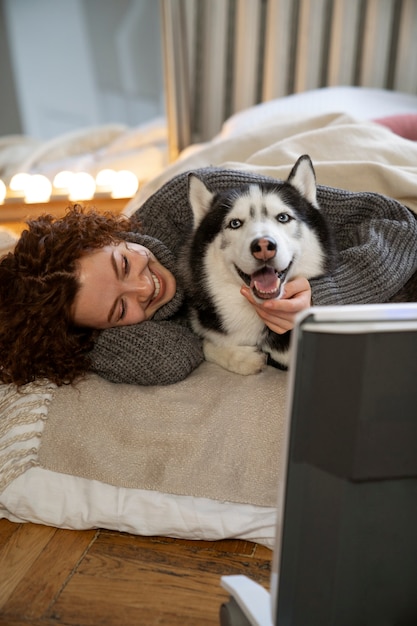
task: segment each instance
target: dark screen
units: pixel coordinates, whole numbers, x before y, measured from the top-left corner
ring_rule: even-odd
[[[384,626],[417,625],[417,331],[346,334],[303,332],[298,348],[291,427],[276,619],[277,626]]]

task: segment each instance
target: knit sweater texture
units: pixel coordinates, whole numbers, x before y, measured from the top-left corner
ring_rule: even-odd
[[[412,212],[395,200],[376,193],[355,193],[318,185],[317,196],[320,207],[334,232],[338,254],[337,268],[330,274],[311,281],[313,304],[318,305],[338,305],[388,302],[407,281],[417,269],[417,218]],[[183,379],[200,364],[203,358],[201,342],[188,327],[186,304],[180,286],[173,300],[162,307],[151,320],[134,325],[114,328],[102,331],[91,354],[92,370],[111,381],[147,385],[162,385],[171,384]],[[188,172],[178,175],[155,192],[137,211],[144,233],[129,233],[126,238],[146,246],[177,277],[177,263],[180,250],[192,227],[192,214],[187,195]],[[268,177],[241,171],[210,167],[197,170],[199,176],[213,192],[261,181],[277,182]]]

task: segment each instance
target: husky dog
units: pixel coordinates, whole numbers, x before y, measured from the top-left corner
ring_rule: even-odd
[[[214,362],[231,371],[246,375],[253,374],[263,369],[268,361],[284,369],[288,365],[289,332],[281,335],[271,332],[259,317],[254,308],[239,292],[243,282],[250,287],[253,294],[259,301],[281,297],[285,283],[292,278],[302,276],[308,279],[322,275],[330,269],[333,259],[333,238],[317,203],[315,173],[309,155],[299,157],[286,182],[264,182],[246,185],[218,193],[211,192],[195,173],[190,173],[188,180],[188,195],[194,218],[193,231],[183,250],[180,265],[185,288],[191,307],[191,321],[194,331],[204,338],[204,352],[206,360]]]

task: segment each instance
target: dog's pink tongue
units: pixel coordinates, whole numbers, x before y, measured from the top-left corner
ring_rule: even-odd
[[[270,299],[277,297],[280,287],[280,279],[274,269],[269,267],[265,267],[251,275],[251,279],[250,286],[252,290],[259,298]]]

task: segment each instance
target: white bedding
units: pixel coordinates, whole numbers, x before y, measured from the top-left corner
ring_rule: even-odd
[[[262,103],[247,110],[232,116],[226,121],[223,127],[222,135],[232,136],[241,134],[254,126],[275,123],[281,115],[313,116],[337,112],[346,113],[358,120],[374,120],[390,116],[417,113],[417,99],[415,95],[386,90],[357,87],[343,86],[339,87],[328,87],[290,95],[287,97]]]
[[[277,177],[287,176],[289,166],[300,153],[313,152],[319,183],[343,187],[353,190],[360,188],[385,192],[417,208],[417,144],[397,137],[385,129],[329,113],[328,97],[322,99],[322,110],[316,94],[303,94],[301,110],[295,116],[291,97],[260,107],[255,107],[230,119],[220,136],[207,144],[186,151],[180,160],[168,168],[161,168],[158,176],[138,193],[137,197],[129,203],[126,212],[132,212],[155,189],[171,176],[181,171],[209,164],[248,168]],[[146,535],[156,534],[195,539],[215,539],[233,537],[249,539],[272,547],[277,513],[275,508],[227,502],[218,499],[176,495],[149,490],[129,489],[50,471],[35,465],[41,436],[35,434],[30,443],[29,468],[17,469],[16,476],[0,494],[0,516],[15,521],[31,521],[61,527],[79,529],[101,527]],[[0,476],[14,470],[10,453],[27,445],[9,438],[25,432],[26,426],[16,425],[15,430],[2,435],[0,426]],[[417,112],[417,97],[399,95],[390,102],[384,99],[384,111],[367,108],[365,118],[402,112]],[[33,402],[39,414],[33,418],[31,428],[41,434],[48,414],[49,394],[43,390],[43,395],[34,391]],[[305,117],[313,102],[318,117]],[[359,106],[361,95],[356,99],[353,91],[349,91],[352,104]],[[0,424],[11,415],[9,406],[0,416]],[[0,412],[2,399],[9,390],[5,384],[0,389]],[[348,142],[341,146],[335,137],[349,136]],[[343,99],[345,113],[349,113],[346,93]],[[380,94],[376,94],[372,104],[382,103]],[[132,152],[132,170],[139,163]],[[342,110],[340,103],[331,105],[336,112]],[[242,401],[244,401],[244,386],[242,382]],[[13,409],[19,414],[17,404]]]
[[[239,538],[249,540],[273,548],[276,518],[275,508],[223,502],[213,499],[174,495],[147,490],[126,489],[34,467],[16,479],[0,496],[0,516],[16,522],[34,522],[61,528],[78,529],[103,528],[147,536],[156,535],[199,540],[217,540],[225,538]]]
[[[46,175],[52,181],[56,173],[65,170],[86,172],[95,177],[100,170],[108,168],[116,170],[128,169],[134,173],[142,184],[160,172],[167,164],[167,130],[165,118],[158,118],[150,122],[131,129],[119,123],[84,129],[59,136],[46,142],[42,142],[29,137],[6,136],[0,140],[0,178],[7,180],[16,172],[38,173]]]

